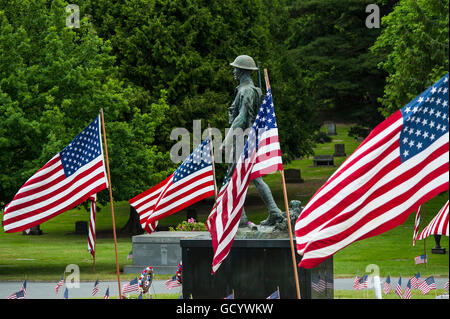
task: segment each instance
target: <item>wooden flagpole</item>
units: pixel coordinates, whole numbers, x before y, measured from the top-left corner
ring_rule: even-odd
[[[427,260],[426,247],[426,237],[422,240],[424,240],[424,268],[426,269]],[[424,217],[424,215],[425,211],[424,210],[422,216]],[[423,217],[424,222],[425,220]]]
[[[105,151],[107,171],[110,199],[111,212],[112,216],[113,232],[115,248],[116,268],[118,284],[119,294],[119,299],[122,299],[121,287],[120,282],[120,273],[118,259],[117,240],[115,222],[113,202],[112,189],[110,174],[109,161],[107,146],[106,134],[103,110],[103,108],[101,108],[100,112],[101,114],[103,134],[104,145]]]
[[[295,252],[293,240],[291,223],[289,209],[287,194],[285,179],[284,174],[284,169],[282,168],[280,172],[281,174],[282,184],[283,190],[284,202],[286,210],[286,214],[289,236],[291,249],[292,261],[296,287],[297,295],[297,299],[301,299],[301,298],[298,275],[297,269],[297,265],[295,256]],[[266,85],[266,90],[270,90],[270,84],[267,69],[264,69],[264,73]]]
[[[211,156],[213,173],[214,185],[215,196],[215,200],[217,200],[217,187],[216,182],[215,167],[214,154],[213,149],[213,145],[211,137],[211,128],[209,122],[208,125],[208,133],[209,137],[210,147]]]

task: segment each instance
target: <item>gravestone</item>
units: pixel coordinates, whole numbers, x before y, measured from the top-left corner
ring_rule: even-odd
[[[337,135],[336,128],[336,124],[334,123],[329,123],[328,126],[328,135]]]
[[[88,234],[88,223],[85,221],[76,221],[75,224],[75,234],[79,234],[83,235],[84,234]]]
[[[318,166],[334,166],[334,160],[333,155],[315,155],[313,161],[315,167]]]
[[[155,273],[158,274],[176,274],[178,264],[181,260],[181,253],[180,240],[183,239],[199,236],[209,232],[193,231],[157,231],[150,234],[145,234],[132,236],[132,250],[133,260],[131,265],[124,265],[124,274],[133,273],[140,273],[146,266],[152,266]]]
[[[304,181],[301,177],[301,173],[300,169],[287,169],[284,171],[285,179],[286,183],[303,183]]]
[[[182,275],[182,282],[183,296],[191,296],[195,299],[222,299],[233,291],[236,299],[265,299],[278,288],[282,299],[296,299],[297,297],[289,238],[259,239],[249,239],[235,238],[229,254],[215,274],[211,276],[211,265],[213,257],[213,252],[211,238],[209,234],[181,240],[183,270]],[[334,295],[333,276],[333,260],[331,256],[315,268],[309,269],[297,267],[301,299],[332,299]],[[296,263],[300,263],[301,257],[296,253]],[[319,280],[323,281],[325,285],[316,285]]]
[[[335,144],[335,153],[332,155],[335,157],[344,157],[346,156],[345,149],[345,144]]]

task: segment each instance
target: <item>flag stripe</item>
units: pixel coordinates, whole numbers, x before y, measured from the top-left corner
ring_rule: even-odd
[[[449,152],[448,107],[438,106],[441,99],[448,100],[448,88],[442,91],[442,95],[430,97],[438,90],[430,88],[402,109],[396,112],[373,130],[358,148],[316,193],[308,203],[296,222],[295,229],[298,253],[303,255],[300,266],[308,268],[313,267],[331,255],[355,241],[380,234],[403,223],[411,212],[419,207],[423,202],[439,193],[448,189],[448,156]],[[443,85],[448,82],[448,75],[442,78],[436,85]]]
[[[447,201],[437,214],[432,220],[423,230],[418,237],[418,240],[421,240],[431,235],[442,235],[449,236],[449,201]]]

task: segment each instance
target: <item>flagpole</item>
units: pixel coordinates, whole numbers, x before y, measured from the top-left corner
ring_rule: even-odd
[[[426,269],[427,260],[426,247],[426,237],[422,240],[424,240],[424,268]],[[423,213],[423,218],[424,216],[425,210]],[[426,220],[424,219],[423,219],[424,221]]]
[[[214,154],[213,149],[213,145],[211,137],[211,128],[209,122],[208,124],[208,131],[210,146],[211,157],[212,163],[213,174],[214,184],[215,200],[217,200],[217,187],[216,182],[215,167]]]
[[[286,186],[284,174],[284,169],[282,168],[280,172],[281,174],[282,184],[283,190],[284,202],[286,210],[286,215],[290,242],[292,259],[296,287],[297,295],[297,299],[301,299],[297,267],[295,255],[295,251],[293,241],[292,230],[288,202]],[[266,90],[270,90],[270,86],[269,79],[267,69],[264,69],[264,73],[266,85]]]
[[[107,147],[106,132],[105,128],[104,119],[103,108],[101,108],[100,112],[101,114],[103,134],[104,145],[105,151],[108,180],[110,199],[111,212],[112,216],[113,232],[115,249],[116,267],[117,276],[119,293],[119,299],[122,299],[120,281],[120,273],[118,259],[117,240],[115,222],[113,203],[112,188],[110,175],[109,160]]]

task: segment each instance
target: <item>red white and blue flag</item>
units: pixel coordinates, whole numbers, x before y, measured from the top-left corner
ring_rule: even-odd
[[[402,280],[401,276],[400,276],[395,289],[395,293],[400,297],[401,300],[402,298],[402,289],[401,284],[402,286]]]
[[[426,255],[421,255],[414,258],[415,262],[415,264],[423,264],[427,262],[427,255],[425,254]]]
[[[59,290],[59,289],[64,283],[64,272],[60,280],[61,281],[58,281],[55,287],[55,293],[57,294]]]
[[[390,293],[391,289],[391,282],[390,275],[388,275],[384,283],[383,290],[384,294],[386,295]]]
[[[7,297],[7,299],[25,299],[25,294],[23,290],[19,290],[21,291],[14,293]]]
[[[215,195],[215,184],[213,171],[209,137],[198,146],[188,158],[186,158],[176,171],[167,178],[155,186],[129,200],[130,205],[134,207],[140,216],[140,222],[143,228],[149,233],[153,232],[157,225],[158,220],[175,213],[205,198]]]
[[[95,259],[95,253],[96,231],[96,194],[94,194],[89,197],[90,207],[90,221],[88,235],[88,250],[91,255],[92,255],[93,259]]]
[[[411,278],[411,288],[414,289],[418,289],[419,286],[421,282],[420,278],[421,278],[420,272],[419,271],[416,275]]]
[[[433,276],[431,276],[427,278],[419,285],[419,290],[421,290],[422,294],[426,294],[431,290],[432,290],[436,289],[436,285]]]
[[[416,212],[415,221],[413,236],[412,246],[414,247],[417,239],[417,237],[419,233],[420,217],[420,213],[421,207],[420,205]]]
[[[431,221],[423,230],[418,237],[418,240],[421,240],[431,235],[440,235],[449,236],[449,202],[448,200],[435,217]]]
[[[91,294],[92,296],[96,295],[96,294],[99,290],[99,281],[98,278],[94,284],[94,286]]]
[[[408,280],[408,282],[403,294],[403,299],[411,299],[411,280],[412,279]]]
[[[280,299],[280,297],[279,290],[276,290],[276,291],[271,294],[271,295],[266,298],[267,299]]]
[[[448,74],[405,106],[393,114],[375,128],[356,150],[315,194],[300,214],[295,226],[297,250],[302,257],[300,267],[312,268],[353,242],[381,234],[396,227],[404,222],[410,214],[426,201],[438,194],[449,189],[449,133]]]
[[[270,87],[267,92],[254,122],[247,140],[242,152],[237,162],[232,176],[221,189],[219,193],[215,204],[209,216],[206,224],[211,235],[214,254],[212,265],[212,273],[214,274],[228,255],[234,240],[238,227],[249,184],[251,180],[283,169],[282,163],[281,152],[278,136],[278,131]]]
[[[57,154],[32,176],[26,182],[6,207],[3,218],[3,224],[5,232],[10,233],[25,230],[40,224],[62,213],[75,207],[85,201],[92,195],[108,187],[103,156],[100,125],[100,116],[98,116],[67,146]]]

